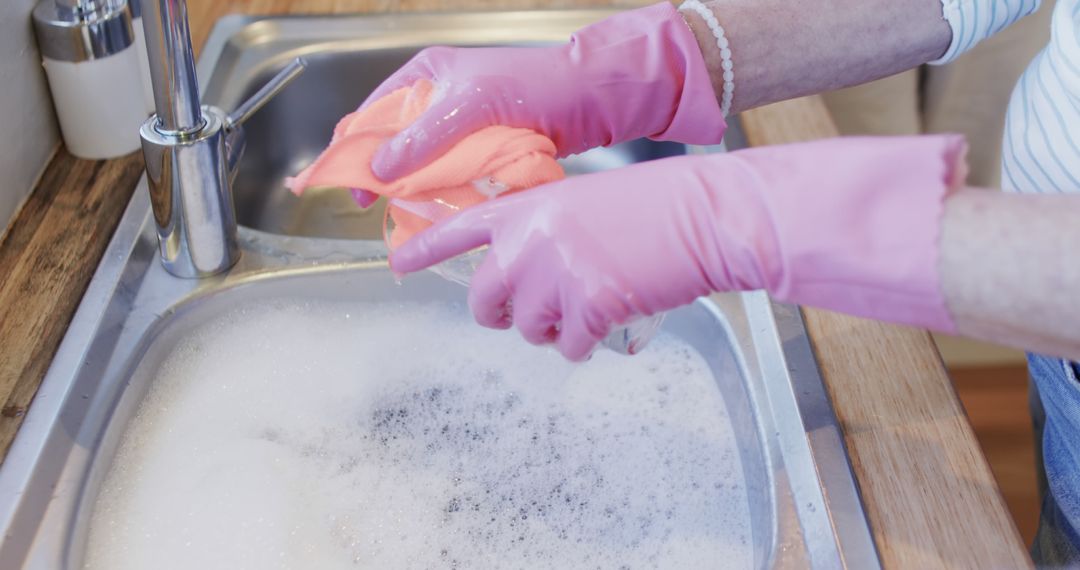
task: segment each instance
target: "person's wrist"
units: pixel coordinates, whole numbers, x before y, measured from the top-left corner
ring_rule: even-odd
[[[694,35],[697,42],[710,76],[710,81],[719,101],[722,95],[724,82],[722,72],[718,73],[715,71],[722,69],[722,59],[720,51],[716,43],[716,39],[705,20],[698,13],[691,10],[679,10]]]
[[[735,85],[734,66],[731,47],[725,30],[712,9],[698,0],[684,0],[678,10],[693,33],[707,70],[714,95],[720,104],[721,112],[725,117],[729,116],[733,107]]]
[[[776,55],[779,44],[769,34],[772,30],[763,22],[771,16],[755,2],[733,2],[722,0],[699,0],[722,27],[730,50],[735,86],[729,114],[733,116],[747,110],[766,104],[809,93],[805,92],[792,93],[792,81],[801,86],[802,77],[788,78],[772,58]],[[680,10],[696,40],[710,77],[718,102],[722,101],[724,78],[724,60],[715,34],[703,17],[694,10]]]

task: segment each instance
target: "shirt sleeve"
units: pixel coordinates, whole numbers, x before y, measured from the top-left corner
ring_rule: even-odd
[[[1041,4],[1041,0],[942,0],[943,14],[952,29],[952,37],[950,45],[942,57],[929,63],[933,65],[945,64],[952,61],[981,41],[999,32],[1020,19],[1035,12]]]

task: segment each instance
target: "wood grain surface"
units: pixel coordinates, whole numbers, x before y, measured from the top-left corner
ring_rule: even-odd
[[[132,154],[122,159],[109,161],[89,161],[76,159],[61,148],[14,221],[0,246],[0,399],[0,457],[6,454],[91,277],[143,171],[141,154]]]
[[[1019,568],[1030,564],[928,334],[817,311],[806,311],[807,324],[853,460],[883,561],[888,568]],[[0,247],[0,397],[0,455],[7,449],[140,174],[141,160],[136,156],[109,162],[79,161],[62,152],[52,164]],[[587,0],[190,0],[188,4],[194,43],[201,46],[215,21],[224,14],[343,13],[478,9],[608,6],[634,7],[647,2]],[[747,134],[753,144],[772,144],[832,136],[836,132],[820,100],[809,98],[755,110],[744,117]]]
[[[1032,564],[932,340],[926,331],[894,326],[813,309],[804,309],[805,321],[845,439],[884,565],[889,568],[1027,568]],[[789,101],[742,114],[743,127],[751,146],[791,143],[838,135],[819,97]]]
[[[1027,366],[1018,364],[985,366],[952,366],[949,371],[954,386],[967,414],[968,419],[985,454],[1008,507],[1024,541],[1031,544],[1036,534],[1041,501],[1039,496],[1036,466],[1036,442],[1030,411],[1027,405],[1029,377]]]

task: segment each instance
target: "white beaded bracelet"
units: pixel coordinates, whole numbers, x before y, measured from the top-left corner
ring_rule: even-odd
[[[721,99],[721,112],[724,117],[729,116],[735,87],[731,49],[723,28],[712,11],[705,6],[700,0],[685,0],[679,7],[679,11],[692,10],[702,17],[715,37],[717,46],[720,50],[723,73],[723,91]]]

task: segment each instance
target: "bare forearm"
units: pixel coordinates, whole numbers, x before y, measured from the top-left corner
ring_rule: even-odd
[[[1080,360],[1080,261],[1076,258],[1080,239],[1080,195],[1018,195],[968,188],[948,198],[943,225],[940,262],[942,285],[949,308],[961,334],[1046,354]]]
[[[736,112],[795,97],[863,83],[911,68],[941,56],[949,45],[952,32],[943,18],[941,0],[837,0],[826,2],[811,0],[712,0],[705,3],[723,26],[730,42],[736,80],[732,111]],[[709,28],[697,14],[687,11],[686,17],[700,44],[717,93],[722,93],[722,74],[720,52]]]

